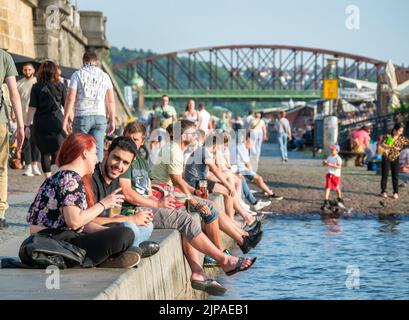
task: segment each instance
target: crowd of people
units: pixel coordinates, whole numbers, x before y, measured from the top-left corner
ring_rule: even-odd
[[[0,49],[0,80],[6,80],[16,126],[17,149],[22,151],[25,165],[24,176],[40,175],[39,162],[45,178],[29,209],[27,220],[30,226],[30,235],[21,246],[19,255],[24,266],[38,267],[38,262],[32,254],[32,246],[39,245],[38,238],[65,243],[85,253],[81,266],[111,268],[131,268],[160,251],[160,245],[150,239],[154,229],[176,229],[181,233],[183,250],[191,270],[191,287],[215,295],[222,295],[227,289],[207,276],[203,267],[220,267],[228,276],[250,269],[257,259],[244,256],[259,244],[262,238],[262,209],[284,198],[272,191],[257,171],[262,142],[267,140],[267,128],[260,112],[232,120],[226,112],[216,123],[202,102],[197,111],[194,99],[187,100],[185,111],[179,116],[166,95],[162,97],[160,106],[155,106],[145,123],[135,121],[128,123],[121,135],[107,140],[115,131],[115,102],[112,82],[108,75],[102,71],[96,54],[87,52],[83,57],[83,66],[73,74],[67,87],[62,79],[60,67],[50,60],[42,63],[35,78],[34,65],[26,64],[23,68],[23,79],[16,83],[17,70],[10,55]],[[388,172],[392,170],[393,198],[398,199],[398,174],[403,161],[398,157],[409,141],[403,135],[403,128],[398,124],[389,135],[379,140],[376,153],[382,154],[382,172],[381,195],[387,197],[386,191]],[[7,107],[0,109],[0,228],[6,228],[8,146]],[[331,146],[332,154],[324,163],[329,169],[326,181],[326,190],[324,206],[328,205],[330,189],[337,191],[338,202],[342,202],[340,184],[342,161],[338,155],[339,146]],[[285,112],[281,112],[274,125],[277,133],[282,162],[288,162],[287,142],[297,138],[293,134]],[[357,165],[370,160],[370,127],[366,126],[353,133],[353,143],[369,156],[357,159]],[[232,255],[221,240],[221,231],[233,239],[244,255],[239,257]],[[252,183],[264,193],[263,198],[256,198],[250,188]],[[149,150],[149,158],[144,157],[141,152],[144,148]],[[407,151],[406,155],[405,170],[409,167]],[[199,253],[206,255],[201,264]],[[198,213],[201,223],[193,216]]]
[[[32,248],[45,242],[58,241],[84,253],[84,261],[80,262],[80,266],[112,268],[133,268],[144,258],[152,256],[160,250],[160,245],[150,239],[153,229],[175,229],[181,232],[183,251],[191,269],[191,285],[195,289],[216,295],[222,295],[227,289],[206,275],[203,267],[220,267],[228,276],[249,269],[257,259],[244,256],[258,245],[263,235],[261,210],[270,205],[272,200],[281,200],[252,168],[251,157],[258,162],[262,142],[266,137],[266,129],[259,113],[245,126],[237,122],[233,129],[226,113],[216,125],[202,102],[196,111],[195,100],[188,100],[185,112],[179,117],[174,107],[169,104],[169,97],[163,95],[160,106],[156,106],[145,124],[137,121],[129,123],[122,134],[115,138],[107,140],[115,131],[115,106],[112,83],[108,75],[101,70],[96,53],[84,53],[83,66],[73,74],[67,87],[62,79],[60,67],[50,60],[42,63],[37,72],[32,64],[23,65],[23,80],[16,82],[17,71],[11,57],[1,50],[2,76],[6,80],[16,125],[17,148],[23,152],[25,176],[41,175],[39,163],[44,174],[45,179],[28,211],[27,220],[31,234],[21,245],[19,256],[24,266],[39,267],[38,257],[32,255]],[[2,161],[0,205],[2,228],[8,227],[4,215],[7,208],[7,183],[8,129],[5,121],[0,123]],[[233,256],[221,240],[221,231],[234,240],[243,253],[240,257]],[[256,198],[250,189],[249,183],[253,183],[264,192],[263,200]],[[141,149],[147,146],[150,152],[148,160],[141,155]],[[205,255],[203,266],[200,260],[199,252]],[[194,217],[194,212],[200,217],[201,223]]]

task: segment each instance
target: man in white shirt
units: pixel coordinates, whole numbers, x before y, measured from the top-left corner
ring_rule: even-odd
[[[72,122],[72,126],[73,132],[81,132],[93,135],[97,141],[97,150],[99,162],[103,160],[103,152],[104,140],[107,128],[109,126],[107,134],[112,135],[115,130],[115,101],[112,81],[108,75],[99,68],[98,64],[99,60],[96,54],[86,52],[83,57],[83,67],[74,73],[71,78],[65,106],[65,114],[63,126],[64,131],[68,134],[70,122]]]
[[[199,118],[200,116],[199,125],[199,129],[204,131],[207,134],[212,128],[211,121],[211,116],[209,112],[205,109],[205,105],[203,102],[199,104]]]
[[[23,120],[25,124],[26,116],[28,111],[32,86],[38,81],[34,75],[35,71],[34,65],[30,63],[23,64],[23,72],[24,78],[23,78],[17,82],[17,88],[20,95],[23,112]],[[41,154],[34,140],[34,136],[32,133],[29,138],[24,141],[22,154],[25,165],[25,170],[23,174],[25,176],[37,176],[42,175],[38,167],[38,164],[41,159]],[[30,132],[33,132],[33,127],[30,123]]]
[[[283,110],[279,113],[279,117],[276,121],[275,124],[275,128],[278,134],[278,141],[280,148],[282,160],[283,164],[284,163],[288,162],[287,145],[287,141],[292,139],[292,134],[290,125],[288,119],[286,119],[286,114]]]

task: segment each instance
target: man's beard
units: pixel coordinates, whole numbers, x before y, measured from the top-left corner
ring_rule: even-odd
[[[105,162],[104,170],[107,177],[108,178],[111,180],[114,180],[118,177],[113,177],[110,173],[110,167],[109,167],[107,162]]]

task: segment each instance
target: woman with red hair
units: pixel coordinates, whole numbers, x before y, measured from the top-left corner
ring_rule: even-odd
[[[107,209],[120,206],[124,199],[123,195],[118,194],[120,189],[98,202],[92,206],[88,206],[86,194],[86,188],[83,180],[92,174],[97,163],[96,139],[91,136],[83,133],[76,133],[67,137],[60,150],[57,157],[57,163],[60,167],[59,171],[45,181],[40,188],[34,201],[30,207],[27,220],[30,224],[30,234],[48,235],[57,240],[68,242],[86,251],[86,257],[92,261],[94,266],[110,268],[129,268],[138,264],[141,258],[141,249],[131,247],[134,240],[134,234],[131,229],[123,226],[108,228],[92,222],[94,218]],[[24,256],[20,255],[21,261],[25,262]],[[89,203],[93,203],[93,199],[89,199]]]

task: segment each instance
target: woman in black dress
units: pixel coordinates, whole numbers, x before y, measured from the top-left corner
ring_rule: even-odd
[[[66,88],[59,78],[58,66],[53,61],[46,61],[40,67],[38,73],[38,81],[32,88],[28,113],[26,119],[25,129],[27,138],[31,133],[41,153],[41,165],[46,178],[51,175],[51,167],[56,161],[57,153],[64,140],[62,125],[63,116],[62,109],[64,105],[66,96]],[[29,125],[33,118],[33,132],[30,132]]]

